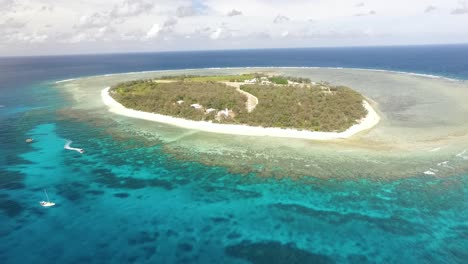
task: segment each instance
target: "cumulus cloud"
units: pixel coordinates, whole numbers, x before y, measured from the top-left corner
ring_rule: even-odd
[[[100,13],[94,12],[96,13],[94,13],[90,15],[84,15],[79,18],[78,24],[75,25],[76,28],[86,29],[87,28],[93,28],[106,26],[109,22],[109,18],[107,15]]]
[[[14,8],[17,4],[17,1],[15,0],[0,0],[0,12],[3,11],[9,11],[9,10]]]
[[[144,0],[126,0],[121,3],[117,5],[114,6],[110,13],[111,17],[123,17],[136,16],[149,11],[154,7],[154,3],[150,1]]]
[[[172,27],[176,25],[178,21],[177,20],[177,19],[171,17],[171,18],[168,19],[164,22],[163,27]]]
[[[242,15],[242,12],[235,9],[231,10],[231,11],[227,13],[227,16],[235,16]]]
[[[45,12],[53,12],[54,10],[54,6],[51,5],[47,6],[45,5],[41,7],[40,10],[40,11]]]
[[[26,24],[26,23],[18,21],[12,18],[8,18],[8,19],[1,23],[0,24],[0,30],[3,32],[5,32],[12,29],[18,29],[23,28]]]
[[[452,10],[451,14],[457,15],[464,14],[468,14],[468,2],[466,1],[460,1],[459,3],[459,7],[453,10]]]
[[[42,43],[48,39],[48,35],[44,34],[39,34],[41,33],[33,32],[35,33],[25,36],[24,40],[30,43]]]
[[[375,15],[376,13],[376,11],[372,10],[366,13],[360,13],[353,15],[356,16],[364,16]]]
[[[64,42],[71,43],[79,43],[85,41],[87,38],[87,34],[82,32],[82,33],[75,34],[68,38],[68,39],[65,36],[66,41]]]
[[[176,10],[176,16],[179,17],[187,17],[194,16],[198,15],[198,13],[196,9],[192,6],[179,6]]]
[[[288,17],[281,15],[277,15],[273,21],[273,23],[278,24],[282,23],[287,22],[290,20]]]
[[[160,33],[162,28],[161,27],[159,24],[153,24],[152,26],[147,32],[144,38],[144,40],[148,40],[153,39],[158,37]]]
[[[215,31],[210,34],[210,38],[214,40],[219,39],[222,33],[223,33],[223,29],[221,28],[217,28]]]
[[[424,11],[425,13],[429,13],[437,9],[435,6],[430,5],[426,7]]]

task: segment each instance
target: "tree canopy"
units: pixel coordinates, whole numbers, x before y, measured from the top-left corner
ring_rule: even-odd
[[[233,87],[222,84],[220,80],[234,80],[241,82],[257,75],[255,73],[235,76],[189,76],[165,77],[166,82],[158,82],[154,80],[140,80],[121,83],[111,88],[110,95],[116,100],[128,108],[194,120],[268,127],[292,128],[315,131],[344,131],[366,115],[368,111],[362,106],[363,96],[350,88],[342,86],[332,86],[326,83],[312,84],[309,79],[297,77],[286,77],[280,76],[268,78],[273,84],[268,85],[254,84],[241,85],[241,89],[257,97],[259,102],[253,111],[249,113],[246,109],[247,98]],[[230,115],[222,118],[216,113],[226,108],[230,109]],[[298,83],[300,85],[287,85],[288,80]],[[202,105],[196,109],[193,104]]]

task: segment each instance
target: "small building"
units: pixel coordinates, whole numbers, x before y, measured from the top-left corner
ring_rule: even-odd
[[[209,108],[207,109],[206,110],[207,115],[208,114],[217,110],[213,108]]]
[[[179,100],[178,99],[177,104],[181,105],[180,104],[184,103],[184,100]]]
[[[229,117],[229,112],[230,112],[227,108],[224,110],[222,110],[217,113],[217,116],[220,116]]]
[[[202,105],[198,104],[191,104],[190,106],[193,108],[197,109],[201,109],[202,107]]]
[[[258,79],[254,78],[250,80],[244,80],[244,83],[255,83],[258,81],[256,80]]]
[[[267,85],[271,84],[271,82],[267,80],[264,80],[262,81],[261,82],[262,85]]]

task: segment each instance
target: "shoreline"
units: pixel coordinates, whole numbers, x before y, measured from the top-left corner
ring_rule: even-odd
[[[264,136],[288,138],[295,138],[317,140],[329,140],[349,138],[361,132],[372,128],[380,121],[380,117],[367,101],[363,100],[363,105],[369,113],[359,123],[354,125],[342,132],[328,132],[310,131],[291,129],[257,127],[245,125],[227,124],[221,124],[202,121],[196,121],[179,118],[158,114],[140,111],[127,108],[112,98],[109,94],[110,87],[107,87],[101,91],[101,100],[109,109],[109,111],[119,115],[156,122],[172,125],[188,129],[192,129],[206,132],[250,136]]]

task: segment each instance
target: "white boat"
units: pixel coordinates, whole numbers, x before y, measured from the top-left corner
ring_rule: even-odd
[[[46,207],[50,207],[55,206],[55,203],[51,202],[50,201],[48,196],[46,190],[44,190],[45,196],[46,194],[47,201],[41,201],[40,204],[41,206]]]

